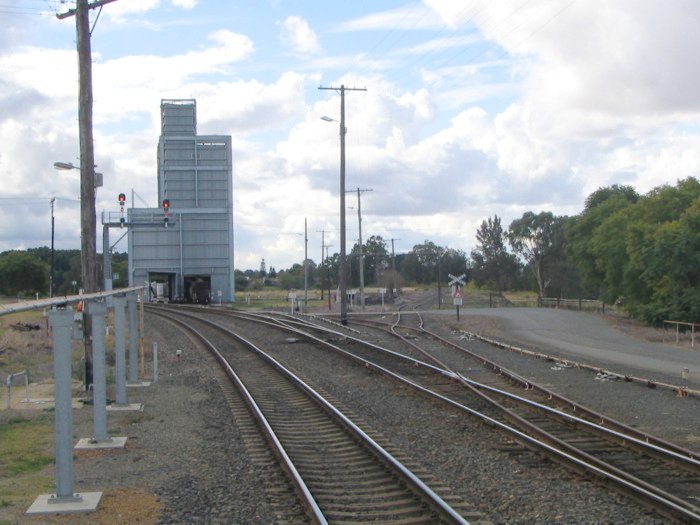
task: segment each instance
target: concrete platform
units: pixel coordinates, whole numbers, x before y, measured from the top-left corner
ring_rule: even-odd
[[[123,405],[113,404],[108,405],[105,409],[109,412],[114,412],[135,411],[143,411],[145,406],[141,403],[128,403]]]
[[[54,494],[39,495],[26,512],[27,515],[69,514],[80,513],[86,513],[95,511],[102,497],[103,492],[83,492],[75,494],[80,498],[58,501]]]
[[[147,387],[151,386],[151,382],[149,381],[138,381],[136,382],[127,382],[126,384],[127,388],[132,388]]]
[[[112,437],[106,441],[95,441],[91,438],[81,438],[74,447],[75,450],[87,450],[102,449],[125,448],[128,437]]]

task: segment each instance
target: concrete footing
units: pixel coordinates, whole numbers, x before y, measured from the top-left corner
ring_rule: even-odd
[[[140,403],[136,403],[116,404],[107,405],[106,409],[109,413],[111,411],[115,412],[132,411],[144,411],[144,405]]]
[[[74,498],[57,498],[55,494],[39,495],[26,512],[27,515],[67,514],[92,512],[96,510],[102,496],[103,492],[84,492],[76,494]]]
[[[126,384],[127,388],[131,388],[150,387],[152,382],[148,381],[138,381],[132,382],[128,381]]]
[[[96,441],[91,438],[81,438],[77,443],[74,448],[76,450],[110,449],[119,448],[125,448],[127,437],[112,437],[104,441]]]

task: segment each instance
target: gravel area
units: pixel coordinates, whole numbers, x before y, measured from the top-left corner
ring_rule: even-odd
[[[257,448],[244,414],[223,394],[214,365],[170,324],[148,314],[147,335],[159,344],[159,382],[149,387],[128,389],[129,401],[144,403],[143,413],[109,413],[109,435],[129,437],[125,451],[76,452],[74,468],[75,491],[105,491],[98,511],[87,515],[29,517],[21,515],[7,516],[0,508],[0,522],[17,523],[210,523],[255,524],[304,522],[303,517],[279,513],[294,498],[269,456]],[[626,499],[578,477],[507,440],[474,420],[435,403],[345,360],[302,344],[284,344],[283,336],[262,336],[275,350],[276,355],[314,385],[331,394],[349,412],[357,415],[362,426],[412,459],[496,523],[664,523]],[[470,342],[470,348],[499,361],[528,377],[624,421],[698,450],[698,399],[675,398],[672,393],[629,384],[595,380],[592,373],[574,369],[552,370],[552,363]],[[90,406],[74,411],[74,438],[90,436],[93,414]],[[457,338],[450,321],[438,323],[445,334]],[[507,332],[497,332],[506,339]]]
[[[280,523],[265,487],[278,490],[279,484],[271,483],[270,467],[251,457],[239,424],[229,416],[230,410],[217,380],[218,373],[206,356],[169,324],[153,316],[147,316],[148,335],[159,344],[159,381],[147,388],[128,388],[128,402],[144,404],[143,412],[108,413],[108,431],[111,436],[129,436],[125,450],[76,451],[74,455],[74,491],[104,491],[98,511],[83,515],[8,517],[8,523],[128,524],[132,523],[193,524],[250,524]],[[74,438],[87,437],[92,434],[92,408],[87,406],[74,412]],[[0,523],[6,518],[0,514]]]
[[[472,418],[413,392],[378,374],[368,373],[366,368],[304,343],[285,344],[284,337],[278,336],[268,347],[278,359],[290,366],[310,384],[331,394],[345,409],[357,415],[361,425],[380,435],[407,456],[413,459],[495,523],[664,523],[662,519],[648,515],[641,507],[596,484],[582,479],[514,443]],[[266,338],[261,329],[246,327],[245,332],[251,339]]]
[[[700,397],[679,397],[671,390],[660,388],[650,388],[642,384],[613,379],[599,375],[595,371],[573,367],[560,367],[557,363],[511,351],[474,340],[463,340],[459,330],[465,330],[475,333],[488,333],[501,341],[513,341],[513,337],[503,319],[486,319],[482,317],[467,317],[460,320],[445,320],[443,316],[428,317],[427,327],[478,354],[497,362],[507,368],[558,393],[645,432],[653,434],[693,450],[700,451]],[[535,346],[519,343],[520,347],[535,351],[543,351]],[[623,373],[628,372],[610,367],[612,371]],[[560,357],[571,357],[560,351]],[[461,370],[468,375],[468,367]]]

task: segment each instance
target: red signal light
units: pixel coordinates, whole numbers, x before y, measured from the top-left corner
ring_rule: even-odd
[[[168,199],[164,199],[162,203],[162,205],[163,209],[167,211],[168,210],[170,206],[170,202]]]
[[[120,193],[118,197],[119,203],[122,207],[124,205],[126,198],[126,197],[124,193]]]

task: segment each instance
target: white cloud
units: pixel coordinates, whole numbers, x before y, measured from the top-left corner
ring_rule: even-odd
[[[339,124],[320,121],[321,114],[339,119],[338,93],[315,90],[319,84],[367,87],[369,91],[346,93],[346,189],[373,188],[363,199],[363,235],[400,236],[402,250],[426,239],[469,251],[477,225],[496,212],[506,225],[526,210],[578,213],[586,195],[605,184],[631,184],[643,192],[655,186],[700,173],[699,84],[692,51],[699,45],[700,8],[688,0],[663,4],[650,0],[614,0],[598,3],[507,0],[500,2],[435,0],[335,23],[334,32],[315,34],[304,17],[289,17],[279,27],[289,47],[280,55],[268,55],[269,48],[253,46],[262,33],[234,31],[234,25],[205,25],[201,1],[186,18],[150,18],[144,13],[160,6],[165,14],[195,7],[195,1],[120,0],[104,8],[105,16],[139,16],[169,38],[178,38],[187,23],[207,27],[185,51],[171,54],[144,46],[142,54],[94,53],[96,158],[106,186],[98,191],[98,208],[114,208],[116,194],[132,189],[153,205],[156,200],[156,154],[162,98],[196,98],[200,133],[233,135],[236,267],[257,268],[262,258],[280,270],[303,258],[303,219],[308,216],[311,239],[326,229],[326,242],[338,249]],[[45,196],[77,196],[77,173],[55,172],[50,165],[57,160],[77,162],[77,69],[73,41],[52,48],[23,45],[2,36],[12,32],[0,30],[0,42],[14,42],[0,56],[0,176],[3,196],[26,194],[28,186]],[[33,244],[36,235],[46,239],[47,202],[0,209],[0,249]],[[77,204],[59,200],[61,242],[79,238]],[[343,54],[322,53],[319,38],[329,50],[338,36],[348,43]],[[348,239],[356,235],[355,213],[348,212]],[[317,261],[320,242],[310,241],[309,254]],[[387,35],[371,41],[368,36],[378,29]],[[351,45],[359,30],[363,45]],[[26,223],[32,233],[17,234]]]
[[[120,0],[112,3],[104,8],[104,14],[115,19],[121,19],[129,15],[136,13],[144,13],[155,9],[160,6],[160,0]]]
[[[289,16],[282,22],[281,40],[294,51],[299,53],[310,54],[314,54],[320,52],[320,45],[316,34],[311,28],[306,20],[298,16]]]
[[[336,30],[342,32],[366,31],[371,30],[396,30],[419,29],[438,29],[445,26],[443,21],[433,13],[433,10],[418,6],[408,6],[386,11],[377,12],[351,20],[345,21],[338,25]]]
[[[177,7],[181,7],[185,9],[192,9],[197,5],[198,1],[199,0],[172,0],[172,4]]]

